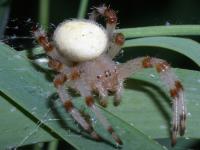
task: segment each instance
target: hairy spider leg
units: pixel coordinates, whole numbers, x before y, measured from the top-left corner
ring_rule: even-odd
[[[114,99],[113,104],[114,106],[118,106],[120,104],[123,91],[124,87],[123,84],[124,80],[120,79],[118,79],[118,82],[117,89],[114,95]]]
[[[125,37],[124,36],[122,33],[115,33],[113,36],[113,38],[111,42],[110,40],[110,45],[107,53],[108,53],[111,58],[113,58],[117,55],[118,55],[121,50],[122,47],[125,41]]]
[[[112,9],[111,8],[104,5],[103,5],[99,7],[95,7],[93,10],[90,14],[89,18],[92,20],[96,21],[99,16],[101,16],[105,17],[106,24],[106,28],[110,42],[109,45],[108,54],[112,57],[110,58],[114,58],[119,52],[120,51],[125,39],[123,34],[121,33],[115,33],[115,30],[117,23],[118,20],[116,12]]]
[[[100,140],[101,139],[99,135],[94,131],[92,127],[85,119],[80,113],[74,106],[72,102],[71,98],[67,92],[64,86],[65,81],[66,83],[67,78],[65,74],[59,74],[55,77],[54,82],[54,84],[57,89],[57,91],[62,102],[67,112],[70,113],[74,120],[81,125],[81,126],[86,132],[90,134],[92,138],[96,140]]]
[[[38,42],[44,49],[46,53],[50,58],[48,65],[53,69],[58,72],[60,72],[54,79],[54,84],[57,89],[57,91],[62,102],[67,112],[69,112],[76,122],[78,122],[84,130],[90,134],[93,139],[98,140],[102,139],[100,137],[93,129],[83,117],[80,113],[73,105],[71,98],[67,92],[64,87],[64,83],[66,82],[68,78],[71,80],[74,80],[78,78],[79,76],[77,71],[76,68],[72,67],[72,69],[71,69],[57,59],[61,58],[61,57],[56,50],[56,48],[49,42],[45,33],[41,28],[38,29],[33,31],[33,33],[35,37]],[[66,75],[69,74],[69,77]]]
[[[96,85],[98,93],[99,93],[100,97],[100,105],[104,107],[107,107],[108,99],[107,100],[108,96],[108,93],[106,89],[105,89],[100,83]]]
[[[77,82],[75,84],[75,88],[80,92],[81,96],[85,97],[85,102],[86,104],[95,115],[100,122],[103,126],[112,136],[114,140],[115,140],[117,144],[121,145],[123,144],[121,140],[115,132],[111,125],[108,121],[102,114],[100,110],[94,103],[93,95],[92,97],[91,94],[92,91],[83,80],[77,80]]]
[[[150,57],[146,56],[148,57],[142,57],[136,58],[125,63],[119,66],[119,70],[121,78],[123,79],[128,77],[132,74],[144,68],[148,68],[155,67],[157,72],[159,73],[161,79],[168,88],[170,92],[170,96],[171,96],[173,100],[172,101],[173,105],[172,107],[173,111],[172,128],[172,145],[176,145],[176,137],[179,131],[181,136],[183,135],[185,130],[186,114],[186,109],[184,101],[184,94],[183,87],[181,83],[177,78],[170,68],[170,65],[165,61],[161,59]]]
[[[66,66],[64,62],[65,62],[63,57],[59,54],[56,48],[53,44],[48,41],[48,38],[45,32],[41,27],[39,28],[35,27],[34,29],[33,27],[33,35],[37,41],[43,48],[45,51],[45,52],[49,58],[49,67],[50,67],[56,71],[59,72],[63,72],[68,73],[70,70],[71,69],[67,66]]]
[[[106,25],[106,29],[108,33],[109,38],[112,39],[113,33],[115,30],[117,23],[118,18],[117,17],[116,12],[112,9],[104,5],[103,5],[99,7],[94,7],[93,11],[90,13],[89,18],[91,20],[92,20],[96,21],[99,16],[101,16],[105,17]]]
[[[118,145],[122,145],[123,144],[121,140],[114,130],[111,125],[108,121],[102,114],[100,110],[97,106],[94,105],[94,101],[92,96],[86,96],[85,99],[86,105],[93,111],[95,115],[101,123],[106,130],[110,133],[115,141]]]

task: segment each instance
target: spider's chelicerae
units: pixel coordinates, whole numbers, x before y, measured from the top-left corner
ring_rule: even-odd
[[[184,93],[182,85],[170,68],[169,64],[165,61],[161,59],[150,57],[141,57],[130,60],[123,64],[118,64],[112,60],[119,53],[124,42],[124,37],[122,33],[117,33],[115,29],[117,22],[117,17],[115,11],[110,8],[105,6],[100,7],[94,8],[88,20],[82,19],[77,19],[67,20],[60,24],[56,29],[53,36],[53,41],[49,42],[45,32],[40,28],[35,29],[33,32],[34,36],[38,42],[44,49],[49,58],[49,67],[58,72],[53,81],[59,96],[65,108],[82,128],[91,135],[91,137],[97,140],[101,137],[95,132],[91,126],[74,106],[72,99],[65,89],[65,86],[72,88],[79,92],[85,99],[86,105],[92,110],[103,126],[112,136],[116,143],[122,145],[122,142],[108,121],[101,113],[99,108],[94,105],[93,92],[98,93],[100,100],[100,104],[105,107],[107,103],[108,92],[114,93],[114,98],[113,102],[116,107],[120,104],[123,90],[123,83],[126,78],[142,69],[154,67],[164,83],[169,89],[173,105],[172,134],[172,145],[176,144],[176,137],[179,131],[182,136],[185,130],[186,112],[186,107],[184,101]],[[95,21],[100,16],[104,17],[106,22],[106,28],[103,27]]]

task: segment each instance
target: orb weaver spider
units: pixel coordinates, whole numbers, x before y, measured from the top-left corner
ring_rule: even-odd
[[[122,145],[122,141],[106,118],[101,113],[100,109],[96,106],[94,104],[93,92],[97,93],[100,97],[99,102],[103,107],[107,107],[107,97],[110,92],[114,93],[114,97],[113,104],[117,107],[120,103],[123,90],[123,83],[126,78],[142,69],[154,67],[160,76],[160,78],[168,88],[172,99],[172,108],[173,112],[172,123],[172,145],[176,145],[176,138],[179,131],[181,137],[185,133],[186,107],[184,101],[184,91],[181,83],[171,69],[169,64],[164,60],[158,58],[146,56],[147,57],[139,57],[128,61],[128,62],[121,64],[116,63],[113,59],[120,51],[124,43],[125,39],[122,33],[117,33],[115,28],[117,24],[118,19],[115,11],[109,7],[103,6],[94,8],[90,15],[88,20],[84,19],[77,19],[67,20],[61,23],[56,29],[53,35],[53,41],[49,42],[45,32],[42,28],[35,28],[33,31],[33,35],[38,42],[44,49],[49,59],[49,67],[58,72],[53,81],[58,94],[67,112],[71,114],[72,118],[93,138],[97,140],[101,139],[99,135],[85,119],[80,113],[77,108],[74,107],[72,99],[65,88],[65,86],[72,88],[79,92],[81,96],[85,98],[85,102],[88,107],[96,116],[105,129],[110,133],[117,144]],[[97,23],[96,20],[100,17],[105,17],[106,28]]]

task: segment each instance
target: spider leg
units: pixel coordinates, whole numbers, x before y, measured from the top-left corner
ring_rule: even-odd
[[[101,138],[98,135],[81,115],[80,113],[73,105],[71,98],[63,86],[67,78],[74,80],[77,76],[77,72],[75,69],[71,69],[61,62],[58,60],[62,60],[62,58],[55,48],[48,40],[45,32],[40,27],[39,29],[35,29],[33,32],[34,35],[39,44],[43,47],[46,53],[50,58],[49,63],[48,62],[49,67],[55,70],[55,71],[62,72],[54,78],[54,84],[57,89],[57,91],[62,102],[65,107],[65,108],[71,115],[83,128],[85,130],[95,139],[98,140]],[[66,75],[68,73],[71,72],[71,73],[68,78]]]
[[[113,33],[115,30],[117,23],[118,18],[117,17],[116,12],[112,9],[104,5],[103,5],[99,7],[94,7],[93,11],[90,14],[89,19],[96,21],[96,19],[100,16],[101,16],[105,17],[106,25],[106,29],[108,33],[109,38],[112,39]]]
[[[118,106],[120,104],[123,91],[123,80],[119,81],[118,82],[117,91],[115,92],[113,104],[115,105],[113,106]]]
[[[93,129],[90,125],[80,113],[74,106],[72,102],[71,98],[67,92],[64,86],[64,84],[67,79],[66,75],[64,74],[59,74],[55,77],[54,82],[54,84],[57,89],[58,94],[67,112],[71,114],[71,115],[77,123],[79,123],[84,130],[90,134],[92,138],[96,140],[100,140],[101,139],[100,137]]]
[[[76,87],[79,91],[81,95],[81,96],[85,97],[85,100],[86,104],[91,110],[95,115],[100,122],[107,131],[111,134],[113,138],[116,142],[117,144],[122,145],[122,141],[121,140],[115,132],[111,125],[108,121],[102,114],[99,108],[94,105],[94,100],[92,96],[91,95],[91,91],[89,87],[85,84],[85,82],[80,80],[80,81],[77,82],[77,86]]]
[[[121,33],[115,33],[113,36],[112,40],[110,42],[109,48],[107,52],[110,56],[112,58],[114,58],[120,51],[124,43],[125,39],[123,34]]]
[[[45,32],[42,28],[39,28],[35,27],[32,32],[33,32],[33,35],[37,41],[43,48],[45,51],[45,52],[49,58],[49,67],[50,67],[56,71],[60,72],[64,72],[66,73],[70,72],[70,68],[65,65],[66,60],[64,60],[64,58],[59,54],[57,50],[53,44],[49,42],[47,36]]]
[[[123,34],[121,33],[115,33],[115,30],[117,23],[118,20],[116,12],[112,9],[111,8],[104,5],[103,5],[99,7],[94,7],[93,11],[90,14],[89,19],[96,21],[99,16],[101,16],[105,17],[106,24],[106,28],[110,42],[109,48],[108,50],[108,54],[112,57],[110,58],[114,58],[119,52],[120,51],[125,39]]]
[[[98,86],[97,84],[97,90],[100,96],[100,105],[104,107],[106,107],[108,102],[107,97],[108,99],[108,94],[107,89],[106,91],[104,87],[103,89],[103,86],[99,84]]]
[[[94,101],[92,96],[86,96],[85,100],[86,104],[92,111],[101,123],[106,130],[110,133],[117,144],[121,145],[123,144],[121,140],[115,132],[111,125],[108,121],[102,114],[100,110],[97,106],[94,105]]]
[[[178,133],[179,132],[181,136],[183,135],[185,130],[186,114],[186,108],[184,100],[184,92],[183,87],[181,83],[176,76],[172,71],[169,64],[165,61],[161,59],[149,57],[140,57],[135,59],[134,59],[127,62],[119,66],[120,78],[124,79],[141,69],[155,67],[157,72],[159,73],[161,79],[168,88],[169,89],[173,104],[172,108],[173,110],[172,129],[172,145],[176,145],[176,137]]]
[[[58,59],[56,58],[60,56],[57,55],[59,55],[56,50],[56,49],[53,44],[48,41],[48,38],[45,31],[40,27],[36,27],[38,26],[34,27],[33,28],[33,32],[32,30],[33,35],[39,44],[43,47],[45,51],[48,56],[54,59]]]

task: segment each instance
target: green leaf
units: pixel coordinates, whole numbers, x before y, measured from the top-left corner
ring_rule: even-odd
[[[116,149],[116,146],[110,135],[101,126],[98,121],[94,121],[94,128],[106,139],[101,142],[96,142],[88,137],[77,125],[71,117],[65,111],[60,101],[58,100],[53,100],[55,90],[51,82],[46,78],[50,73],[37,68],[31,61],[25,58],[26,56],[22,53],[14,51],[6,45],[2,44],[0,46],[1,51],[0,52],[0,88],[1,92],[9,98],[12,103],[13,107],[15,106],[21,111],[25,112],[26,117],[30,117],[34,120],[40,124],[44,126],[45,131],[52,135],[49,137],[54,136],[60,138],[74,146],[77,149],[86,150],[93,149],[100,150],[105,149],[109,150]],[[124,144],[122,149],[153,149],[157,150],[164,149],[160,145],[123,120],[119,118],[113,114],[107,111],[103,111],[113,125],[114,128],[119,135],[123,140]],[[79,107],[83,107],[83,102],[80,97],[76,97],[78,98],[74,99],[75,106]],[[0,128],[0,133],[2,133],[2,130],[11,130],[14,128],[12,123],[3,128]],[[19,139],[14,139],[14,141],[9,141],[5,144],[14,146]],[[26,139],[24,143],[32,140],[32,135]],[[10,119],[12,120],[13,118],[9,118],[6,114],[3,118]],[[3,146],[4,143],[0,142]],[[20,142],[16,145],[19,146]],[[10,110],[9,106],[7,110]],[[95,116],[91,116],[95,119]],[[40,130],[36,131],[40,133]],[[36,128],[34,126],[33,130]]]
[[[190,138],[184,139],[182,138],[178,139],[177,144],[176,146],[172,148],[170,144],[170,143],[169,139],[164,138],[162,139],[157,139],[157,140],[160,144],[164,145],[165,148],[169,150],[187,150],[185,149],[190,150],[195,150],[199,149],[200,141],[199,139],[188,139]]]
[[[193,61],[199,66],[200,66],[200,44],[192,40],[183,38],[171,37],[148,37],[144,38],[140,38],[128,40],[125,43],[124,47],[138,47],[142,46],[157,47],[165,48],[165,49],[174,51],[184,55],[189,58]]]
[[[30,118],[16,108],[15,105],[10,103],[10,99],[1,93],[0,96],[0,122],[0,149],[4,150],[10,148],[21,145],[28,144],[36,143],[46,141],[50,141],[54,139],[54,137],[42,128]],[[31,111],[34,112],[34,110]]]
[[[200,35],[200,25],[171,25],[169,26],[155,26],[143,27],[129,28],[119,29],[118,32],[122,32],[125,36],[127,38],[145,37],[150,36],[181,36],[196,35]]]

